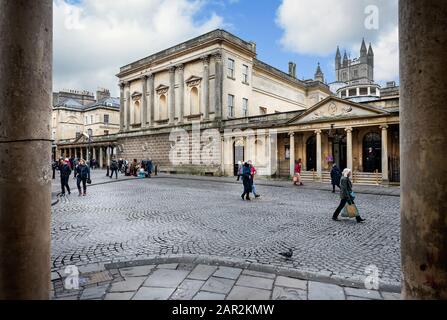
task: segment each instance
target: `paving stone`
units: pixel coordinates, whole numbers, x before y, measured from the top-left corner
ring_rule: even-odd
[[[215,277],[225,278],[230,279],[237,279],[241,273],[242,271],[242,269],[229,267],[220,266],[217,270],[213,275]]]
[[[228,294],[230,291],[235,282],[234,280],[222,278],[212,277],[210,279],[206,281],[201,290],[204,291],[214,292],[215,293]]]
[[[307,290],[307,280],[302,280],[294,278],[286,277],[282,276],[278,276],[275,282],[275,286],[286,287],[294,288],[302,290]]]
[[[308,286],[309,286],[308,291],[308,300],[345,300],[345,296],[343,290],[343,288],[337,285],[324,283],[319,282],[309,281]]]
[[[59,274],[56,272],[51,272],[51,281],[52,281],[56,280],[60,278]]]
[[[189,272],[188,271],[180,270],[161,269],[157,269],[150,275],[144,283],[144,286],[149,287],[175,288],[179,286],[181,282],[185,279]]]
[[[346,300],[371,300],[373,299],[369,299],[361,297],[352,296],[348,296],[347,295]]]
[[[268,273],[255,271],[247,269],[245,270],[243,270],[242,274],[245,275],[253,276],[257,277],[261,277],[271,279],[275,279],[276,275],[273,273]]]
[[[130,291],[133,292],[137,290],[143,283],[147,278],[148,277],[129,277],[123,281],[114,283],[113,282],[111,287],[110,292],[126,292]]]
[[[192,299],[195,300],[224,300],[226,295],[222,294],[201,291],[197,293],[197,295]]]
[[[188,276],[188,278],[192,279],[201,280],[206,280],[216,271],[217,267],[216,266],[212,266],[200,264],[198,264]]]
[[[130,300],[135,293],[136,292],[123,292],[117,293],[114,292],[106,294],[104,300]]]
[[[76,295],[72,296],[66,296],[53,298],[52,300],[78,300],[78,296]]]
[[[184,280],[171,297],[172,300],[192,300],[192,299],[197,293],[206,281],[194,280],[187,279],[185,280]]]
[[[99,299],[103,297],[104,296],[109,285],[103,285],[101,286],[90,287],[88,288],[83,290],[82,294],[80,299],[82,300]]]
[[[121,275],[126,278],[127,277],[136,277],[149,275],[149,274],[155,267],[155,265],[148,265],[144,266],[141,266],[125,268],[119,269]]]
[[[133,300],[167,300],[172,294],[175,290],[175,288],[169,288],[149,287],[141,287],[132,299]]]
[[[273,279],[269,279],[258,277],[249,276],[245,275],[241,275],[236,283],[236,285],[250,287],[268,290],[272,290],[274,280]]]
[[[402,300],[402,298],[401,294],[397,293],[383,292],[381,292],[381,294],[384,300]]]
[[[271,291],[270,290],[266,290],[255,288],[245,287],[236,285],[232,289],[227,298],[227,300],[269,300],[270,298]]]
[[[272,296],[272,300],[307,300],[307,293],[306,291],[294,288],[281,287],[275,286],[273,290]]]
[[[363,297],[361,298],[373,299],[382,300],[382,298],[379,292],[374,290],[372,290],[353,288],[345,287],[345,291],[346,295],[350,296]]]
[[[171,263],[169,264],[161,264],[156,267],[159,269],[173,269],[173,270],[177,269],[178,265],[178,263]]]

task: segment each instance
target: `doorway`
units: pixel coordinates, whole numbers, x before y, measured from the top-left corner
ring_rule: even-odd
[[[347,141],[346,136],[338,136],[332,140],[332,150],[333,158],[334,162],[338,167],[341,171],[347,167]]]
[[[309,171],[313,170],[316,171],[316,136],[314,135],[307,140],[306,147],[306,170]]]
[[[237,176],[238,170],[238,163],[239,161],[244,162],[244,157],[245,149],[243,141],[239,140],[233,144],[233,148],[234,162],[233,161],[234,167],[233,165],[234,171],[234,176]]]
[[[363,168],[364,172],[375,172],[376,169],[379,172],[381,172],[381,135],[375,132],[371,132],[366,134],[363,140]]]

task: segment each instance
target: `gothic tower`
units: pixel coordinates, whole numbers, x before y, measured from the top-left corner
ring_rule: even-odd
[[[324,75],[320,67],[320,63],[318,61],[318,66],[316,72],[314,76],[314,80],[316,81],[320,81],[320,82],[324,83]]]

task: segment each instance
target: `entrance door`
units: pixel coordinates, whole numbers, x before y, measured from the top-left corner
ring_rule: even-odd
[[[363,140],[363,168],[364,172],[375,172],[375,170],[381,171],[381,137],[379,133],[371,132],[366,134]]]
[[[234,156],[234,176],[237,176],[238,167],[238,163],[239,161],[243,162],[244,160],[244,147],[243,142],[238,142],[238,141],[234,143],[234,148],[233,152]]]
[[[346,136],[338,138],[334,138],[332,145],[332,149],[334,161],[336,163],[340,170],[346,169],[347,165],[347,143]]]
[[[306,146],[306,170],[309,171],[313,170],[316,171],[316,138],[315,136],[311,136],[307,141]]]

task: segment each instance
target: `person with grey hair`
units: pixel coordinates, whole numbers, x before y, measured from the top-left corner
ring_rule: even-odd
[[[351,169],[347,168],[345,169],[344,169],[342,173],[342,177],[340,181],[340,196],[341,200],[339,205],[335,211],[332,218],[335,221],[339,221],[338,217],[340,213],[346,205],[347,204],[351,205],[354,204],[354,197],[352,191],[352,184],[349,178],[351,175]],[[360,215],[356,215],[356,221],[359,223],[365,220],[360,217]]]

